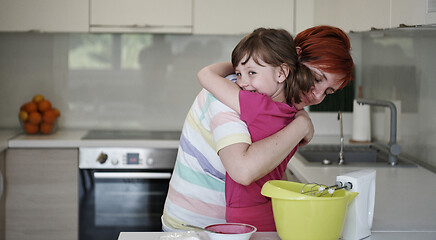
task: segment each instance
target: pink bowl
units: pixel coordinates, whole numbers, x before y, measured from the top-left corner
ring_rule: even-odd
[[[257,228],[253,226],[248,224],[236,223],[224,223],[222,224],[215,224],[207,226],[204,228],[206,229],[214,231],[219,233],[214,233],[206,231],[209,236],[210,240],[225,240],[223,239],[230,240],[246,240],[250,239],[251,235],[258,230],[257,229]]]

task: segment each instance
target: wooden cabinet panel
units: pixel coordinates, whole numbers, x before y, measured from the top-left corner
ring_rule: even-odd
[[[4,151],[0,151],[0,189],[1,187],[0,196],[0,240],[4,240],[5,238],[5,203],[4,198],[5,200],[4,193],[4,189],[5,183],[4,179],[5,173],[5,155]]]
[[[193,33],[198,34],[247,34],[251,32],[256,28],[261,27],[283,28],[292,33],[294,32],[294,0],[273,0],[269,1],[259,0],[240,0],[236,1],[230,0],[196,0],[194,6],[194,26]]]
[[[162,0],[158,1],[152,0],[90,0],[90,21],[91,31],[107,31],[116,32],[121,31],[126,32],[130,31],[134,32],[147,31],[145,32],[188,33],[192,32],[192,0]]]
[[[6,226],[6,239],[11,240],[31,239],[40,240],[70,240],[78,239],[78,149],[9,149],[6,153],[6,180],[7,184],[6,189],[5,210]]]
[[[34,0],[30,1],[26,0],[0,0],[0,31],[19,31],[64,32],[87,32],[89,28],[88,11],[88,0]]]

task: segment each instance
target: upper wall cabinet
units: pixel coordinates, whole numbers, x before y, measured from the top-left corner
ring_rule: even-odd
[[[436,24],[436,0],[426,0],[426,20],[425,18],[426,24]]]
[[[292,33],[294,32],[294,0],[272,0],[268,1],[262,0],[240,0],[236,1],[232,0],[196,0],[194,6],[194,34],[246,34],[252,32],[255,28],[262,27],[284,28]]]
[[[87,32],[89,28],[88,13],[88,8],[89,4],[88,0],[12,0],[0,0],[0,31],[8,31],[21,32],[25,31],[48,32]]]
[[[166,33],[192,33],[192,0],[161,0],[157,1],[153,0],[90,0],[90,28],[91,32],[143,32]]]
[[[295,33],[297,34],[304,30],[314,26],[314,18],[315,20],[314,14],[315,4],[314,0],[295,0]]]
[[[401,24],[410,25],[412,26],[415,25],[436,24],[436,0],[397,0],[392,2],[392,27],[397,27]]]
[[[305,0],[296,0],[296,12],[295,16],[296,20],[296,31],[297,33],[309,27],[323,24],[335,26],[340,28],[347,32],[352,31],[366,31],[374,28],[378,29],[395,28],[401,25],[415,25],[432,24],[436,23],[436,0],[341,0],[327,1]]]
[[[416,25],[425,24],[426,12],[426,0],[396,0],[392,2],[392,27],[398,27],[402,24],[409,25]]]
[[[381,29],[390,27],[390,0],[337,0],[333,1],[315,1],[314,10],[314,25],[332,25],[340,28],[346,32],[353,31],[366,31],[372,28],[377,28]]]

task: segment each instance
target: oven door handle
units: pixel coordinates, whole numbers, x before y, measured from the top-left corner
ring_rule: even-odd
[[[167,172],[94,172],[94,178],[99,179],[170,179],[171,177],[171,173]]]

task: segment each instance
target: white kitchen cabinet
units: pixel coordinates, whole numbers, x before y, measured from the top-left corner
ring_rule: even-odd
[[[355,31],[367,31],[373,28],[379,29],[396,28],[402,24],[409,25],[436,24],[436,0],[397,0],[393,1],[389,0],[334,0],[330,1],[314,0],[296,0],[295,23],[297,33],[312,26],[321,25],[330,25],[338,27],[346,32]]]
[[[332,1],[315,1],[314,8],[314,25],[332,25],[340,28],[346,32],[353,31],[366,31],[372,28],[382,29],[382,28],[390,28],[390,0],[336,0]]]
[[[127,32],[182,33],[192,33],[192,0],[161,0],[157,1],[153,0],[90,0],[90,32]]]
[[[78,239],[78,149],[8,149],[6,153],[6,174],[5,178],[6,182],[5,201],[5,231],[6,239],[11,240],[20,240],[24,239],[41,240],[71,240]]]
[[[295,33],[297,34],[304,30],[309,28],[315,26],[314,22],[315,18],[314,14],[315,4],[315,0],[295,0]]]
[[[397,27],[401,24],[412,26],[417,25],[436,24],[436,0],[396,0],[392,2],[392,27]]]
[[[426,12],[426,0],[396,0],[392,2],[392,27],[399,27],[400,24],[411,25],[416,25],[425,24]]]
[[[87,32],[89,27],[88,14],[89,5],[87,0],[34,0],[30,1],[26,0],[0,0],[0,31],[7,31],[20,32],[25,31],[48,32]]]
[[[193,30],[194,34],[247,34],[251,32],[256,28],[261,27],[283,28],[294,34],[294,0],[272,0],[268,1],[260,0],[240,0],[236,1],[230,0],[196,0],[194,6],[194,23]]]
[[[426,24],[436,24],[436,0],[426,0],[426,5],[425,12],[426,16],[425,21]]]

